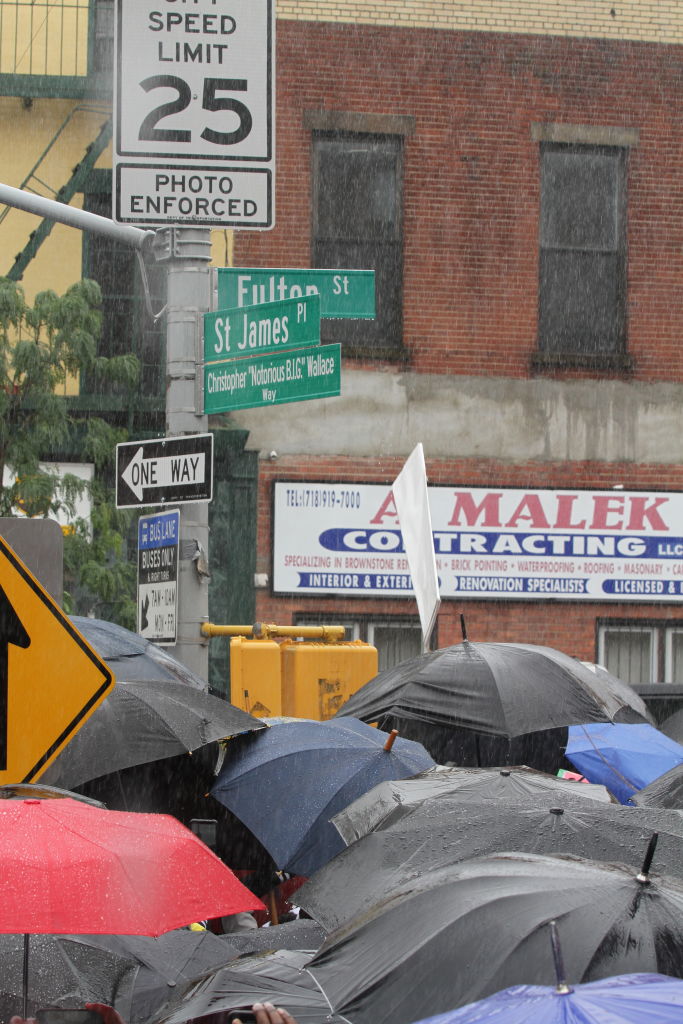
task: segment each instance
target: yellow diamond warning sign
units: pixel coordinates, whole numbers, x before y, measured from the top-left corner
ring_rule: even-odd
[[[113,688],[115,681],[110,670],[4,540],[0,537],[0,784],[36,781],[61,750]]]

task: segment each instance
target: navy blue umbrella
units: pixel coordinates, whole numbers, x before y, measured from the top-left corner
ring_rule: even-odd
[[[344,842],[329,820],[355,799],[382,781],[409,777],[434,766],[434,761],[421,745],[375,729],[355,719],[342,717],[323,723],[311,720],[281,722],[230,745],[226,763],[210,793],[245,824],[272,856],[278,868],[308,876],[344,848]]]
[[[569,727],[566,757],[590,782],[602,784],[623,804],[628,803],[637,792],[674,767],[683,763],[683,746],[648,724],[589,723]]]

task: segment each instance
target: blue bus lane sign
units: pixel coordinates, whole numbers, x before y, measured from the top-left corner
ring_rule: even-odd
[[[140,516],[138,523],[138,592],[137,599],[138,621],[138,633],[145,638],[160,645],[175,645],[177,637],[177,600],[180,509],[173,509],[152,515]]]

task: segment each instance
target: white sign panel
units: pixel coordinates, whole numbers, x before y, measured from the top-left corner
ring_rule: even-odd
[[[47,510],[47,518],[55,520],[66,533],[77,520],[83,520],[87,525],[89,534],[91,530],[91,519],[92,505],[90,488],[94,475],[94,463],[66,463],[42,462],[38,464],[41,471],[54,476],[55,480],[54,498],[60,503],[56,512],[51,509]],[[68,475],[76,477],[83,485],[82,493],[73,495],[71,512],[64,503],[67,498],[61,479]],[[5,465],[3,472],[3,487],[8,488],[16,482],[16,475],[13,469]],[[13,506],[12,515],[18,517],[26,516],[25,511],[19,506]]]
[[[274,119],[274,0],[117,0],[114,164],[115,220],[140,224],[194,224],[248,228],[273,227]]]
[[[567,490],[560,491],[443,487],[428,488],[436,560],[441,596],[484,599],[622,601],[678,603],[683,600],[683,493]],[[412,583],[390,486],[377,485],[277,482],[274,493],[273,588],[276,593],[336,594],[361,597],[413,597]]]

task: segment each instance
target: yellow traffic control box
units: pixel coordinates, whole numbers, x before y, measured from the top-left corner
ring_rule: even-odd
[[[361,641],[325,643],[285,640],[280,645],[282,668],[282,715],[314,719],[322,721],[331,718],[353,693],[378,673],[377,648]]]
[[[257,717],[276,717],[282,715],[282,694],[280,645],[271,639],[253,639],[240,636],[233,636],[230,643],[230,695],[231,703]]]

